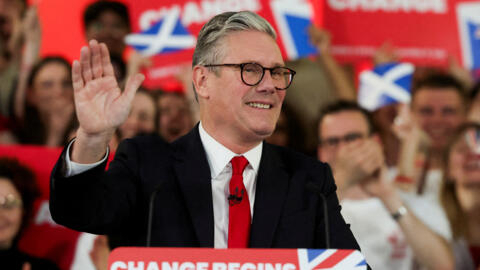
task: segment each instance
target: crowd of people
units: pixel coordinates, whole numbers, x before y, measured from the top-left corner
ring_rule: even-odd
[[[334,177],[343,217],[348,223],[367,261],[373,269],[442,269],[479,270],[480,264],[480,83],[454,61],[445,69],[417,66],[412,84],[410,104],[390,104],[371,112],[358,105],[354,81],[344,67],[336,62],[330,51],[330,33],[312,26],[309,30],[311,41],[321,52],[315,60],[301,59],[286,64],[297,71],[296,81],[290,87],[274,132],[265,142],[291,148],[329,164]],[[28,7],[25,0],[0,0],[0,144],[22,144],[55,147],[64,146],[76,136],[77,121],[74,100],[70,62],[59,56],[39,57],[41,30],[35,6]],[[177,76],[184,88],[182,93],[140,88],[136,93],[126,120],[116,131],[109,143],[110,151],[115,152],[120,141],[144,134],[156,134],[168,142],[173,142],[190,131],[199,120],[199,110],[191,81],[191,69]],[[33,199],[38,195],[33,174],[13,160],[0,157],[0,265],[7,261],[12,269],[57,269],[54,265],[18,251],[16,243],[31,216]],[[116,79],[120,85],[128,85],[128,79],[150,64],[150,60],[134,52],[124,62],[124,36],[130,32],[130,20],[125,5],[112,1],[98,1],[90,5],[84,12],[85,39],[105,44],[109,51]],[[115,243],[115,237],[101,236],[92,241],[90,258],[97,270],[106,269],[106,257]],[[397,60],[394,50],[387,45],[380,48],[372,60],[379,65]],[[301,77],[302,69],[310,78]]]

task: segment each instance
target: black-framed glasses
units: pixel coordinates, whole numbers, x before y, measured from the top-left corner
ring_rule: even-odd
[[[345,135],[341,137],[328,137],[322,140],[320,140],[320,145],[324,147],[334,148],[338,146],[341,142],[350,143],[363,139],[367,137],[367,135],[361,133],[353,132]]]
[[[251,63],[231,64],[225,63],[227,64],[217,64],[203,65],[206,67],[219,67],[223,66],[230,67],[239,67],[241,71],[241,76],[243,83],[249,86],[254,86],[259,84],[262,80],[265,74],[265,70],[269,70],[275,87],[278,90],[285,90],[292,84],[293,78],[296,73],[295,71],[289,68],[285,67],[274,67],[270,68],[264,67],[257,63]]]
[[[13,194],[9,194],[3,198],[2,199],[0,202],[0,209],[11,210],[22,206],[22,201],[20,198],[16,198]]]

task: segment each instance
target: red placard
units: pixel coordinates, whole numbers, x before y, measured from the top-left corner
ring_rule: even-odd
[[[316,249],[222,249],[200,248],[119,248],[112,251],[109,257],[109,270],[131,270],[136,269],[157,270],[161,269],[166,270],[303,270],[324,269],[363,270],[367,269],[366,261],[361,253],[356,250],[346,250],[328,249],[324,250]]]
[[[313,19],[317,25],[321,25],[332,32],[333,53],[341,61],[355,62],[370,58],[374,51],[385,41],[389,41],[399,49],[399,53],[403,60],[423,65],[446,65],[449,53],[465,64],[461,45],[457,12],[459,3],[480,3],[474,0],[426,0],[418,1],[410,0],[394,1],[386,0],[368,1],[346,0],[300,0],[293,2],[300,3],[309,2],[313,8]],[[165,0],[161,1],[147,0],[140,1],[130,0],[119,0],[127,3],[130,9],[133,31],[139,30],[141,22],[148,24],[158,19],[169,8],[178,7],[185,18],[184,20],[192,34],[196,35],[203,24],[214,15],[227,10],[252,10],[263,16],[276,27],[271,10],[271,2],[289,2],[285,0],[246,0],[242,1],[226,0]],[[82,13],[85,6],[94,0],[78,0],[74,1],[48,0],[37,1],[32,0],[28,2],[38,2],[43,35],[42,46],[42,55],[53,54],[65,55],[71,60],[78,57],[80,47],[85,44],[83,30],[81,24]],[[179,71],[178,63],[189,65],[193,50],[166,55],[155,59],[155,68],[150,71],[154,76],[161,77]],[[283,42],[279,39],[283,53],[285,53]],[[169,83],[161,79],[159,83]]]
[[[324,6],[324,27],[332,32],[333,40],[332,53],[341,61],[355,62],[363,59],[369,59],[380,45],[387,41],[393,44],[402,60],[421,65],[446,65],[450,54],[460,60],[461,54],[456,11],[458,3],[470,1],[446,0],[402,1],[390,1],[386,0],[372,1],[326,0]]]
[[[174,9],[178,9],[182,24],[193,36],[197,36],[202,26],[210,19],[217,14],[228,11],[234,11],[249,10],[257,13],[272,22],[272,16],[269,0],[246,0],[240,1],[220,0],[216,1],[204,0],[165,0],[160,2],[156,1],[139,1],[131,0],[130,11],[133,24],[133,32],[138,32],[146,29],[164,17],[166,13]],[[153,63],[152,67],[145,71],[146,79],[143,85],[149,88],[153,88],[164,85],[172,85],[175,75],[181,72],[182,66],[191,66],[191,59],[193,55],[194,48],[176,52],[155,55],[152,59]]]

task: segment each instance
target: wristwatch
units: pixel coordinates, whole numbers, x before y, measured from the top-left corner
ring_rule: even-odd
[[[407,208],[403,205],[401,206],[393,213],[391,213],[392,218],[396,221],[397,221],[408,212]]]

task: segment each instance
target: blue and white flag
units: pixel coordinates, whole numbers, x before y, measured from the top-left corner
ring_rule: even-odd
[[[472,69],[476,69],[480,68],[480,23],[476,22],[469,21],[468,24],[468,28],[470,41],[471,55],[472,60],[471,67]]]
[[[143,55],[148,56],[190,49],[194,48],[196,43],[196,38],[182,25],[180,17],[180,10],[177,8],[172,8],[165,16],[156,23],[152,24],[149,28],[139,33],[130,34],[125,38],[125,42]]]
[[[328,249],[324,250],[318,249],[298,249],[298,254],[299,266],[300,270],[319,270],[323,269],[354,270],[367,270],[367,265],[364,256],[357,250],[346,250]]]
[[[465,66],[471,70],[480,69],[480,2],[476,1],[477,2],[465,2],[457,4],[457,18],[459,29],[460,38],[462,51],[462,56]]]
[[[373,111],[390,104],[399,103],[409,103],[411,99],[411,86],[414,69],[414,65],[407,63],[389,63],[377,66],[372,70],[363,71],[360,75],[359,83],[358,102],[360,106],[370,111]]]
[[[317,53],[317,50],[310,42],[308,34],[308,27],[312,24],[313,12],[310,5],[307,0],[276,0],[271,2],[271,8],[280,36],[285,47],[288,59],[295,59],[308,56]]]
[[[474,153],[479,154],[480,154],[480,129],[469,129],[465,134],[465,139],[470,149],[473,150]]]

